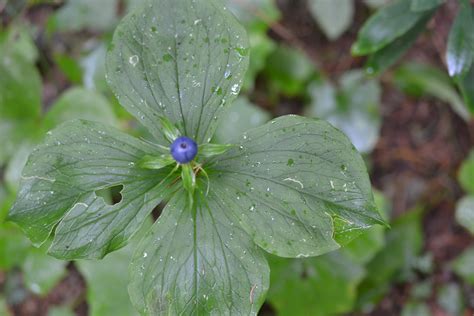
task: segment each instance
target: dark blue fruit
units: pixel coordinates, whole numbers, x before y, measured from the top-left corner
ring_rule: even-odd
[[[188,163],[194,159],[198,151],[198,147],[196,143],[190,138],[184,136],[180,136],[170,145],[170,150],[172,157],[179,163],[183,164]]]

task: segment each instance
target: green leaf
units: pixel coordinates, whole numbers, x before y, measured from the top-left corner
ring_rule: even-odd
[[[466,282],[474,286],[474,247],[471,247],[466,250],[458,257],[457,257],[453,263],[453,269],[455,273],[459,276]]]
[[[132,301],[141,313],[153,315],[169,314],[204,315],[221,315],[225,314],[246,315],[256,315],[263,302],[268,287],[269,269],[261,250],[253,243],[251,237],[239,226],[239,220],[229,211],[224,198],[211,188],[208,196],[203,196],[203,192],[197,192],[193,210],[187,207],[187,193],[182,190],[170,201],[151,230],[141,242],[132,261],[130,292]]]
[[[73,1],[69,1],[57,11],[54,17],[57,30],[62,32],[79,31],[84,29],[100,31],[106,31],[111,29],[117,22],[117,18],[118,0],[104,0],[100,1],[90,0],[75,0]]]
[[[38,57],[38,50],[30,33],[31,29],[25,25],[19,24],[14,24],[9,27],[8,31],[4,33],[0,33],[0,50],[5,54],[12,55],[16,55],[21,57],[32,64],[34,64]]]
[[[445,0],[412,0],[411,4],[410,9],[415,12],[431,10],[436,8],[445,2]]]
[[[16,151],[12,157],[11,157],[6,169],[4,177],[5,183],[10,191],[16,193],[18,189],[22,171],[33,148],[33,145],[28,143],[24,143],[16,148]]]
[[[474,13],[468,0],[462,0],[460,7],[449,34],[446,55],[446,59],[449,75],[453,77],[467,73],[472,65],[474,57]]]
[[[471,116],[474,112],[474,85],[471,83],[474,82],[474,63],[473,63],[468,73],[463,76],[460,77],[462,78],[458,78],[457,83],[461,91],[464,98],[464,100],[471,114]]]
[[[463,161],[459,170],[458,176],[458,180],[462,188],[469,194],[474,195],[474,150],[472,150],[469,154],[468,158]]]
[[[158,117],[165,116],[180,129],[181,134],[192,138],[199,144],[210,141],[216,127],[218,118],[226,105],[230,104],[239,92],[243,77],[248,65],[248,43],[245,31],[229,11],[225,10],[220,0],[198,1],[192,2],[185,0],[154,1],[130,14],[118,25],[107,59],[107,73],[109,84],[122,105],[140,121],[158,139],[163,139],[162,132],[156,122]]]
[[[386,227],[378,226],[379,225],[372,227],[353,240],[340,250],[355,262],[362,264],[366,264],[371,261],[380,250],[382,250],[385,245],[385,233]],[[382,194],[377,191],[374,191],[374,199],[378,209],[380,210],[383,218],[387,218],[390,210],[389,202]]]
[[[48,310],[48,316],[75,316],[75,314],[70,307],[53,307]]]
[[[80,260],[76,262],[78,269],[85,278],[87,286],[87,300],[90,310],[89,309],[90,316],[101,316],[105,315],[124,316],[134,316],[139,314],[132,305],[127,289],[129,281],[129,264],[138,242],[143,236],[143,232],[151,227],[151,221],[148,219],[143,227],[126,247],[120,250],[110,254],[103,259],[99,261]]]
[[[20,225],[32,242],[37,245],[43,244],[55,227],[55,234],[49,253],[58,258],[101,258],[106,254],[125,245],[129,239],[137,230],[154,207],[173,190],[170,181],[175,180],[167,176],[170,168],[154,171],[142,169],[136,165],[145,155],[159,154],[159,148],[122,133],[115,129],[91,122],[80,120],[64,124],[49,134],[44,143],[32,153],[24,170],[17,200],[10,212],[9,219]],[[108,205],[103,198],[96,195],[95,191],[122,185],[122,200],[114,205]]]
[[[163,154],[159,156],[154,156],[148,155],[144,156],[138,163],[139,168],[149,169],[153,169],[158,170],[170,165],[170,164],[175,163],[175,160],[168,154]]]
[[[410,10],[411,0],[397,0],[392,3],[380,9],[366,21],[361,29],[360,29],[356,43],[352,47],[352,53],[357,56],[370,54],[376,52],[407,32],[413,27],[424,17],[425,13],[423,12],[414,12]]]
[[[257,127],[269,121],[271,117],[269,113],[265,111],[253,104],[245,97],[239,97],[232,105],[229,110],[221,119],[217,128],[215,137],[217,142],[224,143],[230,142],[236,139],[246,131],[252,128]]]
[[[62,278],[66,273],[66,268],[67,262],[50,257],[45,252],[46,249],[38,248],[31,248],[25,260],[22,265],[23,276],[25,284],[30,291],[40,296],[46,295]]]
[[[456,208],[456,214],[455,214],[458,224],[462,226],[467,229],[470,233],[474,235],[474,196],[468,196],[463,198],[457,203]]]
[[[288,96],[295,96],[303,94],[304,91],[307,84],[311,78],[316,72],[316,67],[308,57],[301,52],[293,48],[288,47],[284,45],[280,45],[267,59],[266,67],[263,72],[268,82],[269,87],[272,93],[277,94],[281,93]]]
[[[416,209],[401,216],[394,221],[391,228],[386,235],[386,246],[367,264],[366,269],[370,272],[358,288],[358,305],[360,309],[365,309],[377,303],[389,289],[391,281],[400,280],[405,280],[409,278],[416,260],[422,248],[423,242],[423,236],[421,224],[422,213],[422,209]]]
[[[11,225],[6,224],[2,223],[0,226],[0,270],[4,271],[9,270],[16,266],[20,265],[24,260],[30,248],[30,244],[18,228]]]
[[[0,315],[8,316],[12,315],[9,310],[5,299],[1,296],[0,297]]]
[[[364,0],[364,3],[371,8],[379,8],[385,5],[391,1],[392,0]]]
[[[455,283],[449,283],[444,285],[439,289],[437,299],[438,304],[450,315],[457,316],[463,316],[464,302],[462,291],[460,287]]]
[[[280,18],[281,14],[276,4],[276,0],[226,0],[230,10],[234,13],[238,20],[248,28],[251,34],[253,30],[264,32],[267,30],[269,25],[275,22]]]
[[[430,316],[432,315],[428,305],[424,303],[413,302],[409,302],[403,307],[402,311],[401,316]]]
[[[271,271],[271,285],[268,296],[268,300],[276,310],[277,314],[283,316],[303,316],[307,315],[318,316],[334,315],[351,312],[356,296],[356,286],[365,274],[363,267],[340,252],[333,252],[320,257],[308,259],[287,259],[269,256]]]
[[[338,248],[337,235],[351,231],[364,230],[375,224],[384,223],[374,205],[370,184],[363,161],[345,135],[323,121],[295,116],[284,116],[244,134],[237,146],[211,161],[209,174],[211,187],[225,202],[228,207],[228,212],[234,213],[243,227],[252,235],[255,242],[268,252],[285,257],[302,257],[319,255]],[[332,226],[335,219],[342,224],[337,230]]]
[[[63,73],[64,73],[68,80],[75,84],[80,84],[82,81],[82,70],[78,62],[73,58],[66,54],[62,54],[58,53],[53,55],[55,61]]]
[[[35,137],[38,132],[38,122],[40,113],[41,95],[41,81],[37,69],[30,62],[20,55],[0,52],[0,93],[0,142],[2,145],[2,150],[0,150],[0,166],[13,154],[17,146],[26,139]]]
[[[328,82],[315,82],[310,85],[308,89],[312,99],[311,105],[307,112],[308,116],[318,117],[328,120],[331,124],[345,132],[357,149],[362,152],[369,152],[375,145],[379,137],[379,133],[381,124],[381,118],[379,112],[379,107],[381,92],[380,84],[376,81],[365,77],[362,71],[358,70],[354,70],[346,73],[340,78],[341,88],[339,92]]]
[[[242,88],[243,91],[253,90],[256,82],[256,79],[260,72],[264,69],[267,64],[267,60],[270,55],[274,52],[278,45],[271,39],[267,36],[266,32],[249,32],[250,54],[250,58],[249,67],[245,75],[244,82]]]
[[[324,33],[330,40],[334,40],[338,38],[351,26],[354,13],[354,5],[353,0],[334,0],[330,1],[324,0],[310,0],[308,3],[310,12]]]
[[[449,77],[443,72],[438,69],[431,66],[421,64],[409,63],[411,64],[406,64],[397,69],[394,75],[394,79],[397,85],[399,85],[401,89],[410,94],[418,96],[425,94],[431,95],[445,102],[449,103],[454,111],[465,120],[467,121],[471,118],[462,100],[456,91]]]
[[[107,125],[117,125],[117,120],[109,102],[104,96],[94,91],[76,87],[68,90],[59,97],[44,117],[43,125],[46,130],[50,130],[63,123],[75,119],[82,119],[97,122],[101,122]]]
[[[414,26],[404,34],[397,38],[392,42],[370,55],[365,66],[368,73],[371,74],[377,74],[383,72],[397,61],[412,45],[424,30],[427,23],[433,15],[434,11],[424,14]]]

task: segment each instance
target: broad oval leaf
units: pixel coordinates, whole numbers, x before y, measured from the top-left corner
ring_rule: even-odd
[[[163,198],[171,188],[165,177],[170,171],[165,169],[154,171],[142,169],[137,166],[138,161],[146,154],[156,154],[159,149],[112,128],[106,127],[98,123],[79,120],[64,124],[50,133],[43,144],[33,151],[23,172],[18,197],[9,214],[9,219],[19,224],[34,244],[39,245],[43,243],[55,227],[55,235],[49,251],[54,257],[65,258],[103,257],[107,253],[123,246],[136,231],[150,212]],[[108,205],[95,191],[123,184],[122,200],[114,205]]]
[[[132,300],[141,313],[153,315],[256,315],[264,300],[269,284],[269,268],[262,251],[253,242],[251,238],[240,226],[237,219],[228,209],[225,199],[212,189],[206,197],[203,192],[196,193],[194,207],[189,208],[187,192],[182,190],[169,202],[162,214],[146,237],[142,240],[132,261],[130,292]]]
[[[117,28],[107,60],[107,75],[109,84],[122,105],[140,121],[159,140],[163,139],[158,120],[160,116],[166,117],[180,129],[181,134],[192,138],[199,143],[208,142],[216,129],[217,120],[225,106],[229,104],[239,92],[243,77],[248,65],[248,45],[245,30],[219,0],[161,0],[147,4],[126,17]]]
[[[370,183],[362,158],[344,134],[324,121],[296,116],[284,116],[244,134],[238,146],[211,161],[209,177],[212,189],[226,202],[227,211],[233,213],[257,244],[269,252],[284,257],[302,257],[319,255],[338,248],[338,238],[348,232],[365,229],[374,224],[383,222],[374,204]]]
[[[474,14],[468,1],[462,1],[459,10],[449,34],[447,47],[446,58],[447,65],[450,76],[455,76],[464,74],[468,72],[473,62],[474,56]]]
[[[377,51],[404,34],[409,30],[424,16],[425,12],[414,12],[410,10],[411,0],[398,0],[380,9],[372,16],[365,23],[359,32],[356,43],[352,47],[352,53],[355,55],[366,55]]]

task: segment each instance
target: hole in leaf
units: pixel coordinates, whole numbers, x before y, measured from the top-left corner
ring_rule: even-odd
[[[98,190],[95,191],[95,193],[98,197],[102,197],[105,203],[109,205],[115,205],[121,202],[122,200],[122,196],[121,192],[125,186],[121,185],[117,185],[115,186],[114,186]]]

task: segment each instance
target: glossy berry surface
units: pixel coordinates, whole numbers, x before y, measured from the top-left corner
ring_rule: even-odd
[[[173,158],[179,163],[183,164],[188,163],[194,159],[198,151],[198,147],[195,141],[190,138],[184,136],[180,136],[170,145],[170,151]]]

